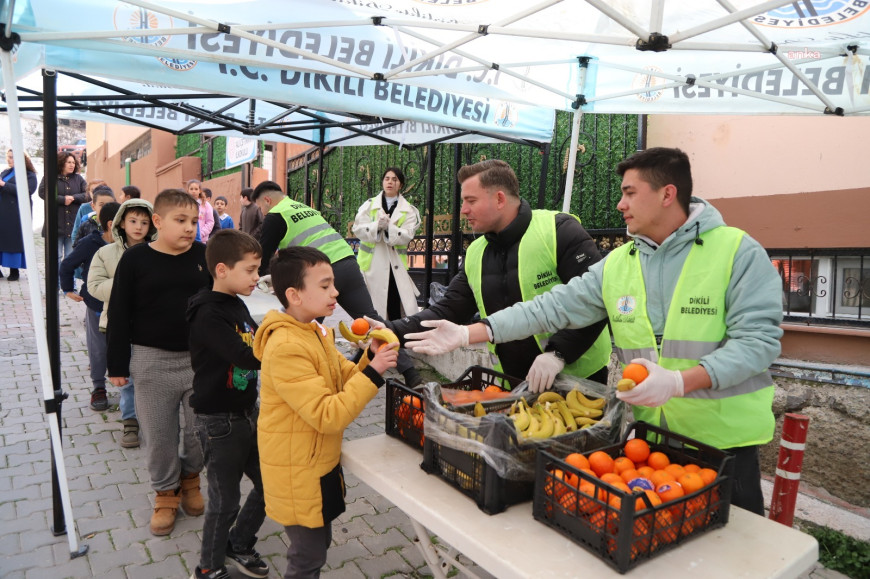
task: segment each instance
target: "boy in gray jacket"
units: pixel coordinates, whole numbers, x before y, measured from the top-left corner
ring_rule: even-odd
[[[124,252],[128,247],[153,240],[157,232],[151,221],[153,207],[149,201],[142,199],[129,199],[122,204],[112,223],[112,235],[114,242],[99,249],[92,259],[87,279],[87,291],[104,304],[99,323],[100,332],[106,332],[108,307],[116,268]],[[120,388],[120,409],[124,430],[120,445],[125,448],[139,447],[139,426],[135,411],[134,394],[134,386],[132,380],[128,380],[127,384]]]

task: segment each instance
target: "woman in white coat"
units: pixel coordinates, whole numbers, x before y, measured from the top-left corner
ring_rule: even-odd
[[[407,270],[407,246],[414,237],[420,224],[419,211],[405,199],[401,192],[406,180],[400,168],[390,167],[385,170],[382,180],[382,191],[376,196],[367,200],[359,209],[352,230],[361,242],[357,258],[375,308],[382,317],[391,320],[415,314],[419,310],[416,299],[419,293]]]

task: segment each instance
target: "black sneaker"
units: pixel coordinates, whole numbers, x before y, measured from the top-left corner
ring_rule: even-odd
[[[90,408],[95,411],[103,411],[108,409],[108,402],[106,390],[100,388],[93,390],[91,397]]]
[[[259,554],[254,549],[244,552],[238,552],[234,551],[229,541],[226,550],[226,557],[230,558],[241,572],[250,577],[261,578],[268,577],[269,571],[268,565],[261,559]]]
[[[198,565],[189,579],[232,579],[225,565],[216,569],[209,570],[207,573],[202,571]]]

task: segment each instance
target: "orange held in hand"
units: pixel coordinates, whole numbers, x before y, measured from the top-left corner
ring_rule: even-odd
[[[639,364],[631,363],[624,368],[622,376],[623,379],[628,379],[632,380],[637,384],[639,384],[648,377],[649,373],[645,367]]]
[[[370,326],[368,322],[363,318],[356,318],[352,323],[350,328],[353,333],[359,336],[362,336],[368,333]]]

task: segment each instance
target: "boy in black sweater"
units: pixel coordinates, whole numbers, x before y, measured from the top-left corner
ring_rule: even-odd
[[[87,277],[91,261],[100,248],[112,242],[111,223],[120,206],[117,202],[109,202],[101,205],[98,217],[101,230],[93,230],[87,235],[78,239],[74,249],[61,263],[59,273],[62,292],[69,298],[78,302],[84,301],[86,306],[85,317],[86,340],[92,385],[90,408],[96,411],[104,411],[109,407],[106,391],[106,376],[107,344],[105,335],[99,331],[99,321],[104,303],[92,296],[87,289]],[[79,293],[75,292],[74,275],[79,269],[82,273],[83,283]]]
[[[135,383],[135,406],[146,451],[151,484],[157,494],[150,524],[152,535],[167,535],[173,530],[179,504],[188,516],[201,515],[205,505],[199,489],[199,474],[203,466],[202,450],[193,428],[195,417],[188,401],[192,393],[193,374],[188,343],[189,331],[185,314],[189,298],[201,289],[212,285],[205,258],[205,244],[194,242],[198,217],[198,204],[185,191],[168,189],[161,192],[154,201],[152,222],[158,233],[156,240],[136,245],[126,250],[118,263],[110,296],[107,328],[109,380],[116,386],[124,386],[131,375]],[[180,432],[180,412],[184,412],[184,430]]]
[[[205,256],[214,281],[213,290],[201,289],[189,302],[187,317],[190,327],[190,347],[194,376],[191,404],[196,414],[195,427],[202,445],[208,482],[208,501],[203,528],[200,563],[191,578],[225,579],[230,577],[223,562],[228,556],[244,574],[253,577],[267,577],[269,568],[254,549],[256,534],[265,519],[265,505],[257,444],[258,394],[257,385],[260,362],[254,355],[252,345],[257,327],[239,294],[249,296],[257,284],[261,253],[260,244],[248,234],[231,229],[222,229],[209,238]],[[240,511],[240,480],[246,474],[254,485]]]

